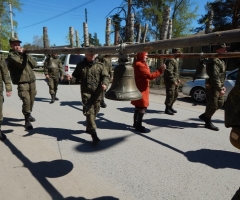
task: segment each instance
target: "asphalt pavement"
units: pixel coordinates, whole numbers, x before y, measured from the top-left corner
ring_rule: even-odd
[[[132,128],[134,107],[127,101],[114,101],[106,99],[107,108],[102,108],[97,116],[97,131],[101,141],[98,145],[93,144],[89,135],[85,133],[85,118],[82,113],[82,106],[80,102],[80,85],[60,85],[57,96],[60,100],[50,105],[50,97],[47,85],[42,74],[37,73],[37,94],[32,114],[37,120],[33,123],[34,129],[28,132],[24,128],[24,119],[20,109],[22,104],[17,94],[17,87],[13,85],[13,95],[8,99],[5,95],[4,110],[4,121],[2,129],[9,139],[0,143],[0,200],[24,200],[77,199],[81,200],[90,199],[154,200],[230,200],[240,185],[240,152],[232,146],[229,141],[230,130],[224,127],[224,111],[221,109],[216,112],[213,118],[214,124],[219,127],[221,131],[212,131],[204,128],[204,124],[197,118],[205,109],[204,104],[196,104],[188,97],[180,95],[175,105],[178,113],[173,116],[164,114],[164,90],[151,90],[150,99],[150,105],[144,118],[143,125],[150,131],[146,133],[139,133]]]

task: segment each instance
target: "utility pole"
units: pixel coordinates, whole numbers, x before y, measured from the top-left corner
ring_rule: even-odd
[[[87,9],[85,7],[85,21],[87,24]]]
[[[14,36],[13,24],[12,13],[12,7],[10,2],[9,4],[10,15],[11,25],[11,32],[13,38]]]

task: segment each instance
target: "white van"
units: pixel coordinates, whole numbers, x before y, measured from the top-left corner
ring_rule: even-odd
[[[76,66],[79,62],[84,61],[82,60],[86,57],[85,56],[84,54],[60,54],[58,58],[60,59],[62,63],[63,69],[65,71],[65,75],[66,74],[72,75],[73,71],[75,70]]]
[[[44,62],[46,58],[45,54],[34,54],[30,53],[32,54],[28,54],[32,56],[35,61],[36,61],[37,65],[36,67],[39,68],[40,67],[44,67]]]

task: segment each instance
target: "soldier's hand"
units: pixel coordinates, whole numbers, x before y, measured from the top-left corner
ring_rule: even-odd
[[[11,92],[6,92],[6,96],[9,97],[11,96],[12,92],[10,91]]]
[[[178,79],[178,83],[181,83],[181,81],[182,80]]]
[[[178,82],[175,82],[174,85],[177,86],[178,84]]]
[[[222,90],[219,92],[220,96],[222,96],[226,93],[224,92],[226,91]]]
[[[222,88],[225,93],[226,89],[226,88],[224,87]]]
[[[107,86],[103,84],[102,86],[102,90],[106,90],[107,88]]]
[[[70,81],[72,77],[71,75],[67,74],[66,77],[67,75],[67,80]]]
[[[61,82],[62,81],[64,77],[62,75],[60,78]]]
[[[49,75],[44,76],[48,79],[49,79]]]

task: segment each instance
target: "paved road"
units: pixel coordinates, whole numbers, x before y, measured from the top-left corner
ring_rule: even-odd
[[[89,135],[84,133],[85,127],[85,119],[82,113],[82,107],[79,101],[80,97],[79,85],[60,85],[58,95],[61,100],[49,105],[50,98],[47,85],[42,75],[38,73],[37,88],[38,92],[35,103],[33,115],[38,120],[34,123],[34,129],[28,132],[23,127],[24,122],[21,110],[21,102],[17,95],[16,85],[13,89],[13,97],[5,98],[4,109],[5,120],[2,129],[9,139],[5,142],[0,143],[0,200],[16,199],[20,200],[51,199],[91,199],[162,200],[226,200],[231,198],[240,185],[239,171],[240,167],[240,156],[239,151],[232,147],[229,141],[229,135],[230,129],[225,128],[223,122],[224,110],[218,110],[213,119],[215,124],[220,127],[220,132],[215,132],[203,128],[203,123],[198,120],[198,116],[204,111],[204,106],[192,103],[188,98],[179,98],[175,106],[178,112],[175,116],[164,115],[164,96],[155,93],[150,95],[150,105],[147,113],[144,117],[144,124],[151,132],[143,134],[136,132],[132,127],[133,108],[129,102],[123,102],[106,100],[108,107],[100,111],[97,118],[98,132],[101,141],[98,145],[94,146]]]

